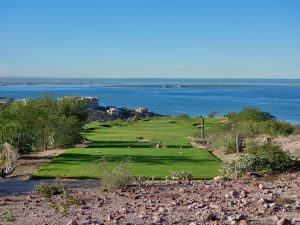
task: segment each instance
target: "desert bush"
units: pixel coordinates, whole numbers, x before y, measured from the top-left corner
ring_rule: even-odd
[[[58,179],[54,184],[50,185],[49,185],[42,183],[38,184],[35,188],[35,192],[42,197],[57,211],[63,210],[64,213],[68,213],[71,205],[74,205],[78,207],[80,205],[84,205],[85,201],[81,196],[77,195],[71,195],[68,190],[67,186],[64,185],[60,179]],[[61,196],[60,200],[54,197],[55,195],[59,195]]]
[[[293,133],[295,128],[289,123],[282,121],[278,121],[270,114],[259,109],[253,108],[245,108],[244,110],[238,113],[230,113],[228,117],[229,121],[217,125],[212,128],[208,136],[207,141],[210,148],[222,150],[225,153],[235,153],[235,138],[237,133],[242,139],[251,138],[260,135],[264,134],[265,135],[276,136],[280,135],[283,136],[287,136]]]
[[[290,156],[281,149],[281,147],[271,142],[267,142],[262,144],[258,144],[253,142],[248,144],[247,149],[247,154],[240,157],[238,159],[228,163],[223,163],[221,168],[221,172],[226,176],[231,177],[239,177],[249,172],[254,172],[263,175],[287,171],[298,170],[300,169],[300,162],[291,158]]]
[[[3,222],[10,223],[10,222],[14,222],[16,219],[14,215],[11,214],[3,216]]]
[[[145,185],[146,181],[150,181],[148,180],[150,179],[145,176],[136,176],[134,179],[136,184],[140,187]]]
[[[171,180],[185,181],[189,181],[193,179],[193,177],[190,171],[170,171],[170,175],[169,175]]]
[[[258,122],[270,120],[274,120],[275,118],[273,115],[267,112],[262,111],[261,109],[257,108],[246,107],[240,112],[233,112],[228,114],[229,119],[232,121],[238,122],[239,121],[247,121]]]
[[[298,125],[294,125],[294,127],[293,134],[298,135],[300,134],[300,124],[296,124]]]
[[[237,178],[240,177],[249,172],[254,172],[262,174],[264,174],[268,168],[268,165],[266,160],[260,157],[254,155],[248,154],[247,155],[241,156],[237,159],[231,162],[225,163],[222,164],[221,169],[220,169],[222,174],[227,177],[233,177]]]
[[[287,153],[282,150],[280,146],[272,142],[266,142],[262,144],[254,143],[256,142],[252,142],[247,145],[247,151],[248,153],[264,159],[268,162],[268,166],[271,171],[274,172],[281,172],[289,170],[295,170],[300,169],[299,161],[292,159]]]
[[[217,149],[218,149],[225,153],[226,154],[228,154],[236,152],[235,134],[229,131],[227,132],[222,130],[224,129],[221,125],[220,127],[219,125],[220,129],[215,129],[209,136],[206,141],[210,148]]]
[[[129,162],[130,164],[130,160],[128,159],[123,160],[117,163],[116,167],[111,165],[104,159],[100,161],[100,166],[102,177],[102,187],[104,190],[113,191],[120,189],[126,188],[134,184],[135,180],[136,180],[132,171],[128,167]]]
[[[256,121],[241,121],[235,124],[233,129],[242,136],[247,137],[254,137],[258,135],[263,134],[272,136],[276,136],[280,135],[283,136],[287,136],[293,133],[294,128],[293,125],[283,121],[269,120],[265,120],[267,121],[254,122]]]
[[[265,121],[261,122],[256,125],[257,129],[257,134],[265,134],[273,136],[277,136],[279,135],[283,136],[287,136],[293,133],[294,129],[293,125],[283,121],[269,120],[270,121]]]
[[[67,188],[66,187],[62,182],[61,180],[57,180],[54,184],[50,185],[43,183],[38,184],[35,188],[35,192],[42,197],[57,211],[59,211],[60,207],[60,205],[58,201],[54,199],[54,195],[59,195],[67,192]]]

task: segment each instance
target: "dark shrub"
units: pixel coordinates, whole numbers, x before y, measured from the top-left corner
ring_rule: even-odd
[[[235,113],[229,113],[228,116],[230,119],[231,120],[236,122],[239,121],[246,121],[259,122],[261,121],[272,120],[276,118],[268,112],[265,112],[258,108],[244,108],[241,112]]]

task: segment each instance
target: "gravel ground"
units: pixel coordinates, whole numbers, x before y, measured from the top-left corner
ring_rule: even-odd
[[[211,224],[217,225],[224,224],[258,224],[262,225],[275,224],[283,225],[288,224],[300,224],[300,172],[291,174],[285,174],[268,180],[250,177],[238,180],[193,181],[189,183],[161,182],[150,183],[142,187],[134,187],[114,192],[106,192],[101,190],[100,185],[85,185],[77,181],[77,186],[70,189],[72,195],[84,199],[86,203],[77,207],[71,206],[67,212],[57,211],[45,200],[33,192],[0,197],[0,217],[3,224],[30,225],[40,224],[47,225],[106,224],[180,224],[200,225]],[[64,199],[59,195],[55,195],[56,202],[61,203]],[[4,222],[8,220],[15,220],[12,222]]]

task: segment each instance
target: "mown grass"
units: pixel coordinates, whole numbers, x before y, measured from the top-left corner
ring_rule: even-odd
[[[157,118],[155,119],[138,121],[131,123],[126,122],[99,124],[91,124],[86,126],[86,130],[83,134],[86,138],[94,142],[86,148],[80,149],[69,149],[59,156],[54,159],[34,174],[33,178],[52,178],[56,177],[69,178],[101,178],[101,172],[98,165],[101,158],[105,158],[112,163],[128,158],[131,160],[130,167],[137,176],[155,177],[157,179],[162,179],[169,174],[169,170],[178,171],[190,171],[195,179],[209,179],[219,175],[219,171],[220,161],[214,156],[204,149],[192,149],[189,144],[191,137],[196,136],[200,129],[195,126],[199,121],[199,118]],[[155,149],[150,147],[150,141],[154,140],[164,143],[169,147],[160,149]],[[210,127],[218,123],[218,119],[206,119],[206,132],[209,132]],[[139,141],[136,137],[143,137],[144,141]]]

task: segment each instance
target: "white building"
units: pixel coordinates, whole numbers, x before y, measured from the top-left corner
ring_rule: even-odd
[[[140,113],[144,113],[148,111],[148,109],[143,107],[138,107],[140,108],[136,108],[135,111],[135,112]]]
[[[106,111],[109,115],[118,115],[120,112],[120,110],[116,108],[111,108]]]

